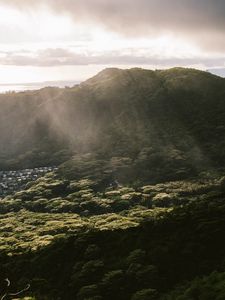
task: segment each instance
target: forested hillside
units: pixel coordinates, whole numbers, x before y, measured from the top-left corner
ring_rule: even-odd
[[[146,212],[138,226],[137,219],[141,220],[136,211],[136,225],[135,221],[135,210],[133,217],[120,219],[114,215],[103,216],[96,221],[95,225],[76,219],[76,235],[72,228],[72,215],[69,222],[68,216],[62,215],[59,221],[59,216],[53,215],[52,220],[46,220],[49,216],[37,214],[33,216],[29,214],[20,215],[20,219],[15,220],[20,228],[23,222],[28,226],[35,226],[43,231],[38,242],[32,244],[35,249],[31,251],[29,245],[25,246],[26,238],[23,244],[19,245],[21,253],[13,254],[13,242],[6,250],[2,250],[0,260],[2,272],[1,279],[9,277],[13,283],[12,289],[21,290],[24,286],[31,285],[30,290],[24,294],[33,295],[34,299],[67,299],[94,299],[171,300],[193,300],[198,299],[207,300],[211,299],[220,300],[224,299],[225,292],[224,285],[224,255],[225,251],[224,236],[225,228],[224,193],[214,199],[204,199],[189,204],[185,207],[177,208],[170,212],[159,212],[154,215]],[[58,231],[57,239],[49,244],[49,238],[53,235]]]
[[[208,73],[190,69],[175,68],[163,71],[151,71],[139,69],[124,70],[114,69],[106,69],[91,79],[75,87],[62,89],[54,88],[48,88],[38,91],[1,95],[0,130],[1,141],[0,154],[1,169],[12,169],[37,166],[56,165],[66,160],[73,155],[90,153],[95,156],[98,160],[117,161],[129,170],[129,177],[134,180],[141,177],[158,181],[164,178],[168,180],[187,177],[197,174],[201,171],[224,166],[224,140],[220,138],[225,134],[225,107],[224,103],[225,89],[225,80]]]
[[[14,299],[15,295],[25,300],[225,300],[225,138],[225,79],[198,70],[178,68],[152,71],[134,68],[129,70],[106,69],[87,81],[71,88],[46,88],[41,90],[0,95],[0,163],[2,196],[0,203],[0,298],[5,299]]]

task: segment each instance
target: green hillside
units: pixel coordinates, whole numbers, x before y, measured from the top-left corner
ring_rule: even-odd
[[[139,69],[122,70],[116,69],[108,69],[104,70],[94,77],[75,87],[62,89],[48,88],[38,91],[1,95],[0,100],[1,110],[0,123],[0,132],[1,140],[0,157],[1,169],[10,169],[48,165],[56,165],[66,160],[73,155],[90,153],[98,159],[113,160],[118,160],[128,169],[130,180],[170,180],[188,177],[195,175],[204,170],[223,168],[225,163],[224,156],[225,143],[221,137],[225,132],[225,106],[224,102],[225,90],[225,80],[208,73],[190,69],[176,68],[163,71],[151,71]]]
[[[41,90],[0,95],[0,172],[0,188],[7,182],[12,185],[13,180],[23,180],[22,190],[14,188],[11,194],[7,192],[0,200],[0,299],[14,299],[10,294],[20,290],[19,299],[30,300],[224,300],[225,294],[225,141],[225,80],[206,72],[181,68],[151,71],[135,68],[130,70],[110,69],[104,70],[92,78],[72,88],[46,88]],[[33,181],[29,181],[25,174],[29,174]],[[7,277],[12,284],[7,287]],[[18,170],[11,173],[6,170]],[[37,172],[33,167],[40,167]]]

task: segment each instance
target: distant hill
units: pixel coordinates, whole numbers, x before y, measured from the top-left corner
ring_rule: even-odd
[[[111,162],[120,180],[144,178],[148,181],[174,179],[192,176],[200,172],[210,170],[217,170],[225,166],[225,79],[216,76],[209,73],[191,69],[177,68],[153,71],[136,68],[128,70],[111,68],[104,70],[92,78],[72,88],[45,88],[38,91],[30,91],[0,95],[0,169],[11,169],[38,166],[59,164],[75,155],[90,153],[94,159],[103,159]]]

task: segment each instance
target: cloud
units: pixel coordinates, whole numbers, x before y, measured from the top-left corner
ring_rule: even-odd
[[[39,5],[47,5],[57,13],[64,13],[68,14],[73,18],[75,22],[97,23],[112,30],[124,35],[129,36],[141,37],[146,36],[155,36],[168,33],[185,38],[197,44],[206,50],[224,52],[225,46],[225,0],[128,0],[40,0],[0,0],[0,3],[4,4],[17,6],[21,9],[30,9],[35,8]]]
[[[26,66],[40,66],[44,67],[66,65],[84,65],[88,64],[85,59],[85,56],[71,52],[68,49],[55,48],[51,49],[40,50],[35,52],[30,51],[23,54],[23,52],[1,52],[0,61],[0,65],[5,65]]]
[[[91,53],[93,52],[77,53],[74,51],[62,48],[48,48],[48,49],[31,52],[21,50],[18,52],[0,52],[0,65],[30,66],[44,67],[63,66],[75,66],[98,65],[142,65],[163,66],[168,67],[176,65],[189,66],[199,65],[200,64],[206,68],[212,68],[216,66],[224,66],[225,56],[201,57],[203,56],[187,57],[184,58],[180,57],[160,57],[155,54],[148,53],[147,49],[138,49],[135,55],[132,48],[123,49],[123,51],[119,50],[101,52]]]

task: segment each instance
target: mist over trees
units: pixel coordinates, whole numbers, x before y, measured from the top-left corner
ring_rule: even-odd
[[[49,165],[55,165],[68,160],[72,155],[90,153],[102,159],[110,160],[114,156],[131,164],[141,171],[145,165],[145,177],[150,178],[153,172],[155,177],[162,175],[171,179],[173,174],[179,171],[180,176],[188,176],[206,169],[217,168],[225,164],[224,158],[225,144],[219,137],[225,133],[224,122],[225,110],[224,105],[225,83],[224,79],[207,73],[191,69],[177,68],[163,71],[151,71],[139,69],[124,70],[114,69],[108,69],[104,70],[94,77],[79,85],[72,88],[61,89],[57,88],[46,88],[39,91],[31,91],[0,96],[0,134],[1,138],[0,155],[0,164],[2,169],[8,169]],[[165,168],[164,173],[159,174],[163,164]]]

